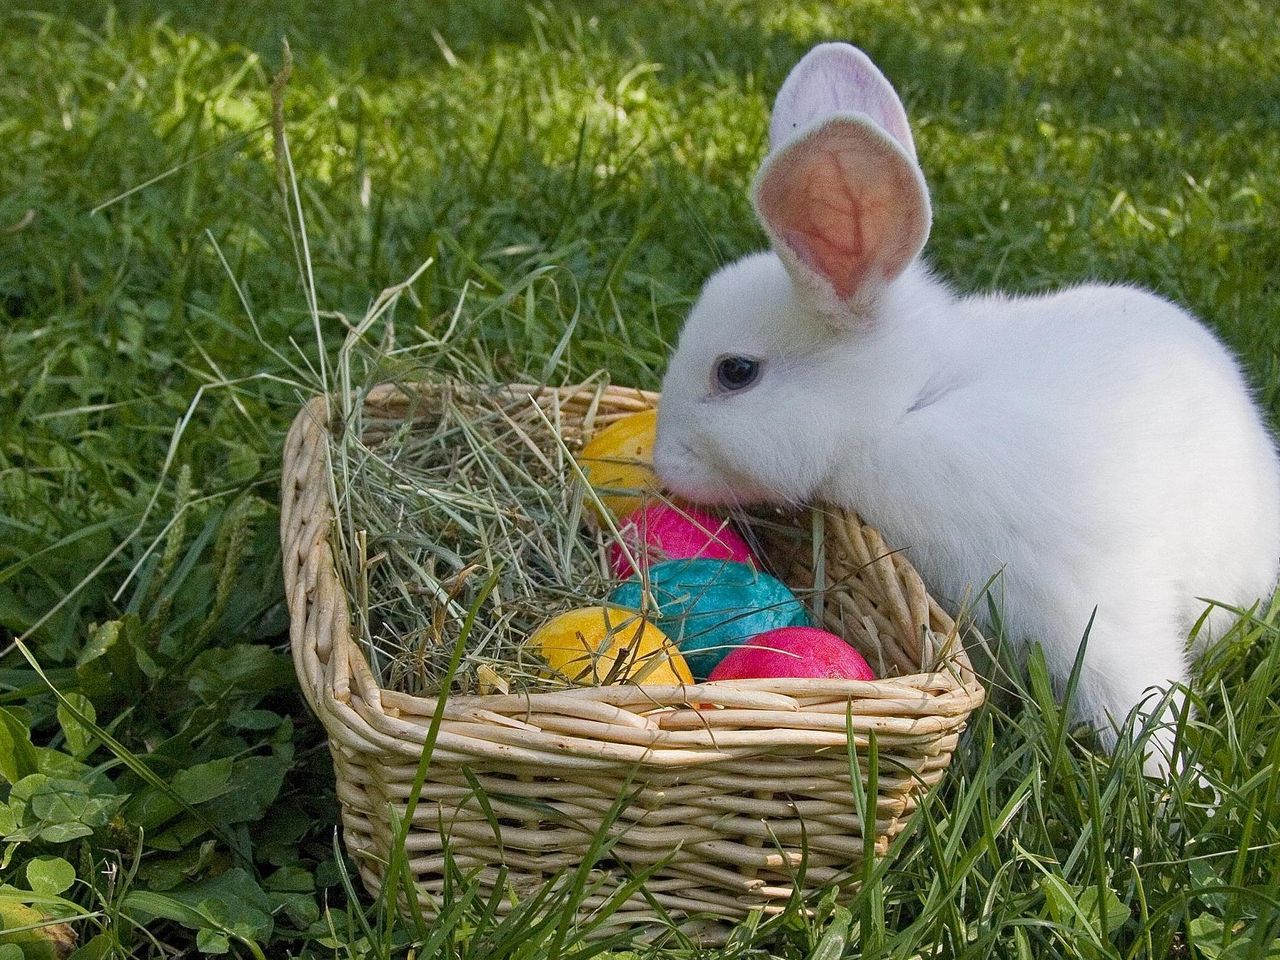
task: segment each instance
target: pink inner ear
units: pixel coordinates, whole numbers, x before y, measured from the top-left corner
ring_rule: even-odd
[[[865,231],[870,212],[865,199],[852,191],[844,174],[839,154],[828,154],[825,162],[812,164],[802,175],[805,179],[794,184],[782,204],[793,213],[793,220],[781,230],[783,237],[804,263],[828,279],[841,299],[847,299],[864,279],[867,266]]]
[[[801,264],[829,284],[839,300],[847,301],[867,282],[894,279],[919,252],[928,230],[928,208],[922,182],[902,150],[865,122],[851,117],[836,117],[810,135],[784,148],[768,163],[757,191],[758,208],[768,227]]]

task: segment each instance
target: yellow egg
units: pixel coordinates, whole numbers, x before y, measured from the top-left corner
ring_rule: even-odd
[[[684,658],[661,630],[633,613],[595,606],[569,611],[554,618],[533,633],[529,642],[555,672],[583,685],[598,685],[625,681],[645,685],[692,684],[692,675]]]
[[[617,518],[624,517],[644,505],[646,493],[657,492],[659,484],[651,466],[657,419],[657,410],[647,410],[621,418],[597,433],[583,448],[578,460],[589,482],[606,508]]]

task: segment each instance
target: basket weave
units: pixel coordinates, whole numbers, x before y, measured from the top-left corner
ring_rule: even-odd
[[[928,789],[941,778],[967,718],[984,696],[947,614],[930,598],[914,568],[854,515],[826,512],[824,627],[849,639],[884,678],[873,682],[775,679],[672,687],[611,686],[522,694],[450,697],[407,843],[419,899],[429,913],[444,883],[445,850],[465,873],[476,869],[486,893],[506,864],[504,884],[520,898],[583,861],[594,834],[622,794],[632,798],[610,830],[616,839],[581,910],[587,915],[635,870],[666,861],[608,922],[645,925],[666,916],[715,936],[754,909],[778,912],[799,882],[804,893],[855,875],[870,839],[881,855]],[[378,688],[357,637],[332,553],[328,404],[319,396],[304,406],[288,434],[283,460],[281,533],[294,662],[304,694],[328,733],[335,768],[345,844],[370,892],[379,891],[392,840],[391,806],[403,815],[436,701]],[[657,394],[599,385],[556,389],[522,388],[559,419],[571,444],[621,416],[655,405]],[[872,731],[879,751],[874,825],[863,823],[851,788],[847,733],[851,728],[864,781]],[[800,548],[766,550],[770,567],[793,588],[812,587],[814,560],[807,533]],[[415,398],[384,384],[365,397],[365,423],[393,426],[406,416]],[[493,819],[473,793],[472,778],[483,787]]]

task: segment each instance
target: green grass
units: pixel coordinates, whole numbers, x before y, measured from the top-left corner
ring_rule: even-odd
[[[1038,290],[1090,278],[1141,282],[1197,311],[1239,352],[1270,416],[1280,415],[1280,25],[1267,1],[1083,4],[1069,0],[969,3],[624,3],[276,4],[20,3],[0,13],[0,663],[0,916],[20,901],[75,920],[84,956],[162,957],[192,947],[247,956],[438,956],[587,956],[558,930],[572,888],[504,926],[459,893],[447,923],[418,925],[353,895],[349,865],[335,855],[332,776],[322,735],[298,695],[287,653],[275,508],[281,439],[319,354],[271,163],[268,84],[286,34],[297,58],[286,109],[329,359],[376,293],[434,260],[394,313],[399,343],[421,343],[445,329],[460,298],[468,336],[508,374],[540,373],[573,314],[578,326],[554,376],[609,370],[615,379],[655,387],[683,312],[710,269],[761,244],[745,191],[763,150],[766,104],[790,65],[816,40],[847,37],[866,48],[904,92],[935,201],[931,261],[962,289]],[[1074,738],[1035,667],[1010,677],[972,724],[947,780],[845,913],[829,904],[742,932],[727,955],[914,957],[1277,957],[1280,942],[1280,614],[1250,616],[1202,665],[1199,715],[1185,737],[1223,796],[1216,808],[1184,783],[1162,800],[1129,754],[1107,762]],[[7,641],[25,634],[42,676]],[[678,942],[637,952],[670,957]]]

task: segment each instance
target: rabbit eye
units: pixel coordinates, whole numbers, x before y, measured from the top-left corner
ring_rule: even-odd
[[[715,368],[715,381],[719,388],[725,391],[738,391],[750,386],[758,379],[761,365],[759,360],[747,357],[730,355],[718,358]]]

